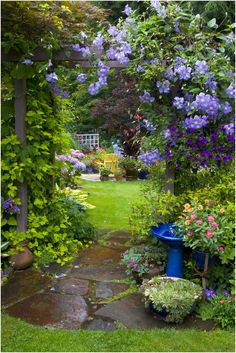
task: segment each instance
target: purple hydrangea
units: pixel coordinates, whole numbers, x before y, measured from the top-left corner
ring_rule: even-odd
[[[198,74],[205,75],[208,69],[208,66],[205,60],[201,61],[197,60],[195,64],[195,74]]]
[[[107,78],[108,77],[99,77],[99,79],[96,84],[98,88],[101,88],[108,85]]]
[[[229,102],[227,100],[225,103],[221,105],[222,112],[225,114],[228,114],[232,112],[232,108]]]
[[[80,52],[81,51],[80,44],[73,44],[72,47],[73,50],[77,52]]]
[[[208,124],[207,116],[199,116],[195,115],[194,117],[186,118],[184,122],[183,121],[183,125],[186,129],[190,129],[194,130],[199,129],[203,127]]]
[[[117,51],[113,48],[115,47],[110,47],[107,51],[107,56],[110,60],[114,60],[116,57]]]
[[[179,73],[179,77],[181,80],[185,80],[190,79],[191,75],[191,71],[192,71],[191,67],[185,66],[186,65],[182,65],[180,66],[175,70],[178,75]]]
[[[82,73],[77,76],[77,80],[81,83],[85,82],[87,79],[87,75],[83,73]]]
[[[232,30],[226,38],[226,45],[228,45],[234,41],[234,34]]]
[[[143,96],[139,96],[140,100],[145,103],[153,103],[155,100],[155,98],[150,95],[150,93],[145,90]]]
[[[157,149],[147,151],[147,152],[137,157],[147,166],[151,166],[154,165],[159,161],[163,160],[163,159],[158,150],[158,148],[155,148]]]
[[[116,36],[119,32],[117,28],[115,27],[117,26],[110,26],[110,27],[107,32],[108,32],[110,36]]]
[[[128,16],[132,13],[132,9],[127,3],[123,12]]]
[[[88,46],[87,47],[81,48],[81,52],[83,57],[85,58],[91,56],[91,52]]]
[[[160,93],[169,93],[170,91],[170,82],[167,80],[166,80],[162,82],[161,81],[157,81],[156,84],[157,87]]]
[[[212,72],[210,72],[209,76],[205,84],[206,88],[208,88],[210,91],[215,92],[217,88],[217,82],[213,80],[214,76]]]
[[[55,72],[51,73],[46,75],[46,79],[48,82],[53,84],[56,83],[57,79],[58,81],[58,78]]]
[[[98,77],[101,78],[107,78],[108,74],[110,68],[104,65],[103,66],[102,65],[98,71]]]
[[[84,154],[81,152],[79,152],[73,149],[70,149],[71,154],[75,157],[79,159],[80,159],[84,157]]]
[[[14,201],[10,198],[6,200],[3,203],[3,207],[5,212],[11,214],[13,214],[19,212],[20,210],[19,208]]]
[[[174,61],[174,69],[177,70],[181,65],[186,63],[187,61],[187,60],[181,57],[177,56]]]
[[[230,86],[225,90],[227,91],[225,91],[229,98],[235,98],[235,88],[233,84],[231,82]]]
[[[176,20],[173,22],[175,26],[175,31],[176,33],[180,33],[179,24],[180,23]]]
[[[173,69],[171,68],[169,68],[165,71],[164,76],[167,80],[173,81],[175,76],[174,73]]]
[[[165,6],[162,6],[160,2],[161,1],[153,0],[151,1],[151,5],[156,11],[158,16],[162,17],[163,21],[165,19],[167,11],[166,10]]]
[[[210,116],[215,116],[220,108],[219,99],[208,94],[201,92],[201,93],[197,95],[195,100],[193,103],[196,108],[205,112]]]
[[[125,42],[125,43],[122,44],[120,48],[120,52],[123,52],[125,55],[130,54],[132,53],[132,49],[130,45],[130,44]]]
[[[184,104],[184,98],[182,97],[175,97],[173,103],[174,106],[178,109],[183,109],[185,105]]]
[[[103,43],[104,37],[100,34],[98,34],[98,35],[93,41],[94,46],[98,49],[101,50],[103,50]]]
[[[27,65],[32,65],[33,63],[33,61],[29,59],[26,59],[22,61],[22,64]]]
[[[100,85],[98,83],[92,84],[94,83],[91,83],[88,88],[88,92],[92,95],[95,95],[99,93]]]
[[[224,130],[227,135],[234,135],[235,128],[234,123],[228,123],[230,124],[225,124],[223,127]]]
[[[124,52],[118,52],[117,54],[116,52],[115,59],[121,64],[127,64],[129,62],[129,58],[126,56],[125,56]]]
[[[138,65],[137,68],[137,72],[145,72],[144,68],[140,65]]]

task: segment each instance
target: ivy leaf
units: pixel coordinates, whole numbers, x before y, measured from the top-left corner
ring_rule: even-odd
[[[216,24],[216,19],[214,18],[210,20],[207,24],[207,25],[209,28],[213,28]]]
[[[9,218],[7,223],[10,225],[15,226],[17,225],[17,222],[15,218],[13,217],[11,217]]]

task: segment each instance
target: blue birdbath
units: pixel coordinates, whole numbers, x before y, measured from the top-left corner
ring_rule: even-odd
[[[159,239],[168,246],[168,251],[167,266],[166,275],[170,277],[176,277],[183,278],[183,237],[178,235],[179,236],[174,236],[175,232],[178,228],[171,223],[166,224],[160,223],[156,226],[151,226],[150,234],[154,236]]]

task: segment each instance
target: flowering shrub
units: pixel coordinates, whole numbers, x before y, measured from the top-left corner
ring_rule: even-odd
[[[224,214],[225,212],[224,208],[220,208],[216,206],[210,201],[206,199],[203,204],[199,203],[197,196],[190,204],[186,203],[183,210],[183,216],[179,216],[180,220],[175,223],[177,224],[184,233],[184,241],[185,245],[197,250],[218,254],[225,251],[224,243],[227,243],[227,239],[233,231],[233,223],[228,221]]]
[[[217,293],[213,290],[207,288],[206,293],[207,302],[201,304],[198,309],[198,313],[200,314],[202,320],[209,320],[209,319],[213,320],[223,328],[232,328],[235,324],[235,297],[230,295],[226,289],[223,293]]]
[[[61,162],[62,166],[61,171],[62,180],[63,180],[66,186],[70,186],[73,181],[74,177],[80,175],[81,171],[85,171],[86,167],[84,163],[83,163],[78,160],[84,158],[84,154],[80,152],[73,149],[70,149],[70,153],[58,155],[55,157],[56,161]]]

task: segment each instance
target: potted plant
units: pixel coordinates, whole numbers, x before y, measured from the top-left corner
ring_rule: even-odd
[[[110,170],[103,167],[101,167],[100,170],[100,180],[103,181],[108,181],[109,179]]]
[[[222,253],[227,242],[226,235],[230,233],[233,234],[233,222],[230,222],[225,216],[225,209],[215,205],[215,202],[207,200],[203,202],[199,202],[198,197],[195,197],[190,203],[186,203],[184,206],[183,212],[179,219],[175,224],[180,228],[184,235],[184,245],[193,249],[193,257],[199,268],[204,268],[206,253],[208,258],[208,265],[211,265],[214,259],[214,255],[218,255]]]
[[[131,157],[127,156],[126,158],[122,160],[119,164],[119,168],[120,167],[124,169],[125,169],[126,175],[126,179],[129,180],[136,180],[138,175],[137,164],[137,160],[133,157]]]
[[[114,176],[116,180],[116,181],[120,181],[123,180],[124,171],[120,168],[119,168],[115,171]]]
[[[145,305],[153,311],[160,317],[167,322],[176,323],[182,323],[184,318],[194,310],[197,302],[202,298],[202,288],[190,281],[181,278],[173,277],[154,277],[148,281],[144,281],[141,287],[141,291],[143,292],[145,299]]]

